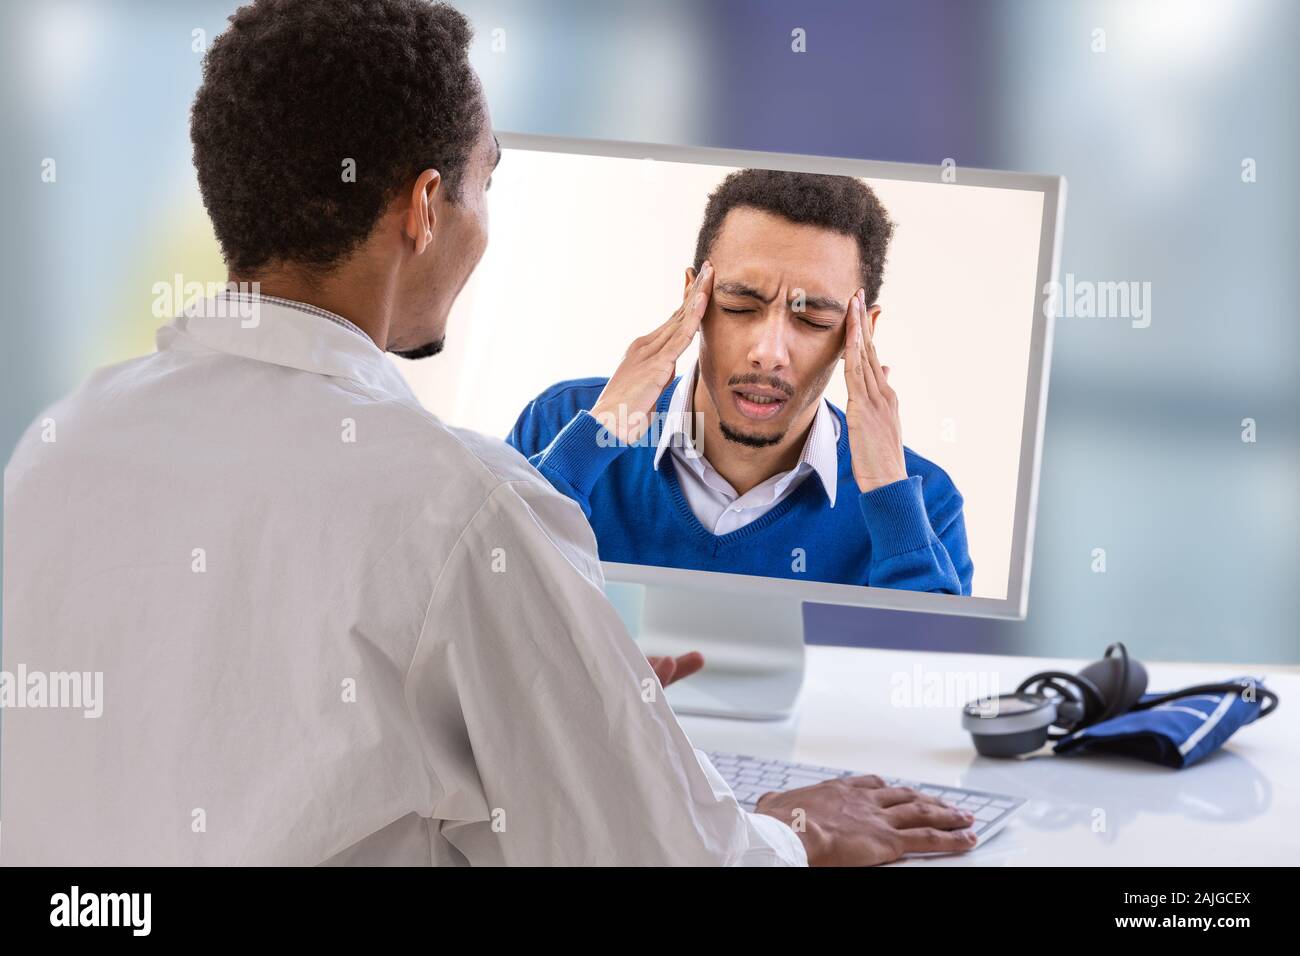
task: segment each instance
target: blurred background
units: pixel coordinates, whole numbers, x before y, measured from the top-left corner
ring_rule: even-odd
[[[1032,0],[900,0],[888,2],[479,0],[456,3],[476,25],[474,56],[500,130],[779,151],[1062,174],[1070,181],[1061,275],[1091,282],[1150,282],[1150,326],[1116,318],[1060,318],[1056,328],[1028,620],[999,622],[827,607],[806,610],[810,641],[1092,658],[1117,639],[1143,659],[1300,663],[1300,334],[1297,330],[1298,4],[1283,0],[1151,0],[1043,3]],[[0,11],[0,174],[2,314],[0,449],[5,461],[26,424],[96,367],[152,350],[157,282],[224,280],[225,272],[197,193],[186,126],[205,46],[221,31],[234,0],[17,0]],[[1243,442],[1243,420],[1254,420],[1257,441]]]

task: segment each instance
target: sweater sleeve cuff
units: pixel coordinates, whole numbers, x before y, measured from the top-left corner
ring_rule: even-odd
[[[932,532],[922,493],[922,477],[911,476],[859,495],[859,501],[872,544],[873,560],[895,556],[925,547],[930,543]]]
[[[610,464],[629,447],[619,443],[589,411],[581,409],[556,436],[537,462],[537,470],[554,472],[585,496],[589,496],[597,481]]]

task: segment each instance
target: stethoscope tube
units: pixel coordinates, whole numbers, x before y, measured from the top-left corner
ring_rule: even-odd
[[[1126,702],[1125,697],[1131,671],[1128,652],[1123,642],[1114,642],[1106,648],[1103,659],[1107,659],[1117,652],[1120,657],[1120,676],[1117,692],[1107,701],[1097,684],[1085,676],[1058,671],[1045,671],[1028,677],[1017,686],[1016,693],[1028,693],[1043,696],[1042,690],[1052,689],[1065,700],[1081,705],[1083,709],[1077,720],[1060,724],[1062,731],[1048,733],[1049,739],[1058,740],[1080,730],[1124,713],[1146,710],[1195,694],[1245,693],[1252,690],[1261,696],[1260,718],[1269,715],[1277,708],[1279,701],[1276,694],[1261,686],[1240,682],[1227,682],[1197,685],[1164,694],[1146,701]]]
[[[1129,710],[1134,711],[1144,710],[1185,697],[1199,694],[1244,693],[1251,690],[1260,695],[1261,711],[1256,719],[1269,715],[1278,707],[1279,699],[1275,693],[1262,686],[1248,683],[1227,682],[1211,684],[1197,685],[1165,694],[1153,699],[1136,704]]]

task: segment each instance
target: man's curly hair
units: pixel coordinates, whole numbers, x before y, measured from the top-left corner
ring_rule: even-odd
[[[869,186],[854,177],[751,168],[733,172],[710,194],[698,236],[694,264],[697,272],[707,257],[729,211],[737,207],[750,207],[774,214],[795,223],[818,226],[856,239],[861,265],[860,277],[868,305],[875,304],[881,287],[887,250],[894,227],[885,209]]]
[[[389,202],[425,168],[437,168],[450,198],[458,199],[461,177],[484,120],[480,86],[467,58],[472,29],[463,15],[446,5],[417,0],[257,0],[235,12],[204,58],[203,80],[192,109],[191,140],[201,193],[229,269],[242,277],[283,262],[319,269],[337,264],[369,235]],[[345,160],[355,161],[355,182],[344,181]]]

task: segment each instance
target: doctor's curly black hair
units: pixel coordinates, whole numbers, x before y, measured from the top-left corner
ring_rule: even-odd
[[[258,0],[236,11],[203,60],[203,80],[191,112],[191,140],[200,189],[231,275],[244,279],[280,262],[325,269],[341,260],[369,235],[381,214],[397,192],[426,168],[438,169],[452,199],[457,198],[462,172],[485,119],[482,92],[467,57],[472,30],[464,16],[449,6],[418,0]]]

